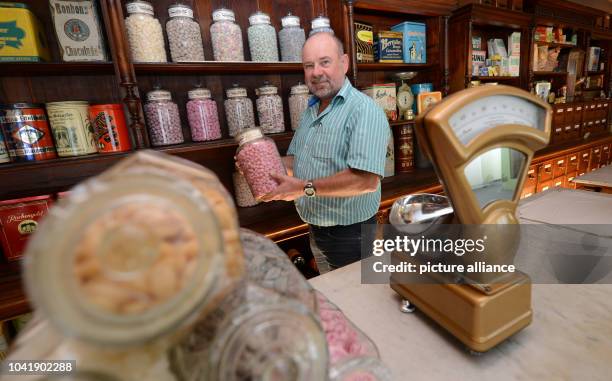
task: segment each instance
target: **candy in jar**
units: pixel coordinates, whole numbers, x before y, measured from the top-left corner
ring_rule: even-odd
[[[224,103],[227,122],[230,136],[235,137],[243,130],[250,127],[255,127],[255,122],[253,106],[252,100],[248,98],[246,89],[234,84],[232,88],[226,90],[227,98]]]
[[[250,51],[252,61],[257,61],[278,62],[278,49],[275,29],[270,23],[270,18],[267,14],[260,12],[256,12],[249,17],[250,26],[247,31]]]
[[[237,138],[239,145],[236,154],[236,162],[240,170],[244,175],[254,197],[258,199],[264,195],[274,190],[279,185],[269,174],[286,174],[285,170],[275,143],[272,139],[264,136],[260,128],[251,128],[242,132]]]
[[[149,135],[153,146],[159,146],[183,143],[184,141],[178,107],[172,100],[171,93],[165,90],[157,89],[147,93],[147,102],[144,107],[145,114],[148,124]]]
[[[256,200],[253,196],[244,176],[239,172],[237,171],[233,173],[233,180],[235,195],[236,204],[240,207],[247,207],[254,206],[260,203],[260,201]]]
[[[193,141],[207,141],[221,139],[221,133],[216,102],[211,99],[211,94],[208,89],[200,88],[194,88],[188,92],[188,96],[189,100],[186,105],[187,111],[187,115]]]
[[[289,98],[289,106],[291,122],[291,127],[294,132],[299,126],[302,115],[304,111],[308,108],[309,94],[309,90],[307,86],[299,83],[291,88],[291,94]]]
[[[321,15],[311,21],[311,30],[309,34],[309,36],[311,36],[316,33],[321,32],[325,32],[329,33],[334,34],[334,32],[330,25],[330,19],[327,17]]]
[[[194,20],[193,11],[188,5],[175,4],[168,7],[169,19],[166,24],[166,30],[168,37],[171,57],[173,62],[179,62],[202,61],[205,59],[204,54],[200,27],[198,23]]]
[[[266,84],[256,90],[258,97],[256,100],[256,104],[260,125],[264,133],[278,133],[284,131],[284,120],[282,98],[277,93],[278,91],[276,87],[271,85]]]
[[[293,15],[289,14],[281,19],[282,28],[279,32],[279,37],[281,56],[281,61],[298,62],[302,62],[302,48],[305,41],[305,34],[304,29],[300,27],[300,21],[299,17]]]
[[[235,16],[233,11],[223,8],[213,11],[212,15],[213,23],[210,28],[214,59],[217,61],[244,61],[244,55],[241,28],[235,22]]]
[[[138,0],[128,3],[126,7],[129,16],[125,19],[126,30],[131,54],[133,62],[167,62],[167,58],[165,49],[164,38],[161,25],[154,15],[153,7],[149,2]]]

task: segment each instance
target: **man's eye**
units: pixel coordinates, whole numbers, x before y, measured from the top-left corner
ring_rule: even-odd
[[[325,60],[321,62],[321,65],[323,66],[327,66],[331,63],[330,62],[329,60]]]

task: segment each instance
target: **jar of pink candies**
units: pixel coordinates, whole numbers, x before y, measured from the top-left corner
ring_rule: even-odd
[[[209,90],[204,88],[194,88],[188,92],[188,96],[189,100],[186,106],[189,125],[191,130],[192,140],[197,142],[215,140],[221,138],[221,132],[216,102],[211,99],[211,94]]]
[[[255,127],[255,120],[252,100],[247,97],[247,90],[234,84],[232,88],[226,90],[227,98],[224,103],[227,123],[230,137],[235,137],[243,130],[250,127]]]
[[[239,25],[235,23],[235,15],[233,11],[225,8],[220,8],[213,11],[212,15],[213,23],[210,28],[214,59],[216,61],[244,61],[244,57],[242,35],[241,29]]]
[[[391,374],[388,368],[381,362],[378,350],[374,343],[344,315],[342,311],[322,294],[317,291],[318,310],[320,321],[325,332],[328,346],[330,364],[329,381],[391,381]]]
[[[279,185],[269,174],[286,174],[286,172],[275,143],[272,139],[264,136],[260,128],[251,128],[242,132],[237,138],[239,145],[235,156],[237,166],[244,175],[254,197],[259,199],[266,194],[274,190]]]
[[[297,130],[303,113],[308,107],[309,95],[309,90],[307,86],[303,84],[299,83],[291,88],[291,94],[289,98],[289,106],[291,123],[291,127],[293,131]]]
[[[255,90],[258,98],[257,97],[256,104],[260,126],[264,133],[279,133],[284,131],[284,119],[282,99],[278,94],[278,88],[266,83],[265,85]]]
[[[156,89],[147,93],[147,102],[144,106],[145,115],[148,123],[148,128],[152,146],[160,146],[183,143],[184,141],[178,107],[172,100],[171,92],[161,89]]]
[[[237,171],[233,173],[233,181],[235,194],[235,198],[236,204],[240,207],[249,207],[254,206],[260,203],[260,201],[256,200],[253,196],[244,175]]]

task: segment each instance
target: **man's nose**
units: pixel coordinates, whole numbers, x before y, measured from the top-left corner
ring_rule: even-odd
[[[317,77],[321,76],[323,73],[323,71],[321,66],[315,63],[313,71],[313,75]]]

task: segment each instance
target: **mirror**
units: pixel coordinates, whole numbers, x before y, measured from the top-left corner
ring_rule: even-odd
[[[523,153],[514,149],[506,147],[492,149],[486,152],[477,157],[468,163],[464,170],[465,175],[467,180],[475,194],[481,208],[483,208],[491,202],[499,200],[513,200],[519,180],[519,177],[528,157]]]

